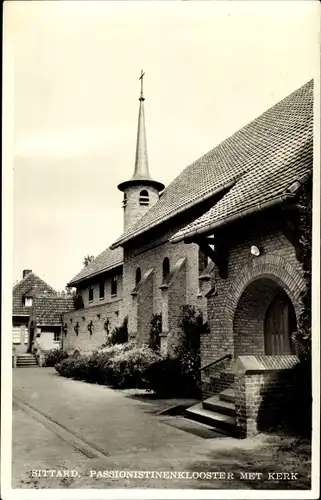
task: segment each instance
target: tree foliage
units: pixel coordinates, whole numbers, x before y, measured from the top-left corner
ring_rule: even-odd
[[[84,258],[83,263],[83,264],[86,268],[89,264],[89,263],[93,261],[95,257],[92,255],[87,254]]]

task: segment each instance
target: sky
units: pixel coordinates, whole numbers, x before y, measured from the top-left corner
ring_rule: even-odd
[[[229,1],[205,2],[191,1],[114,2],[44,1],[13,1],[4,3],[4,62],[6,103],[11,125],[7,127],[7,136],[12,129],[12,155],[7,155],[4,167],[13,177],[13,253],[13,281],[20,280],[23,269],[30,269],[60,291],[81,270],[84,255],[97,255],[117,239],[123,230],[122,193],[117,190],[117,184],[131,177],[134,167],[140,84],[140,71],[144,69],[145,112],[149,166],[152,177],[168,185],[185,167],[273,105],[315,76],[318,62],[318,1]]]

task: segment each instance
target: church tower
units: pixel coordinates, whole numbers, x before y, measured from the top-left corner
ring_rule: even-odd
[[[135,164],[133,176],[128,180],[123,182],[118,185],[118,189],[124,193],[123,201],[124,217],[124,231],[135,223],[159,200],[159,192],[163,190],[165,186],[161,183],[152,179],[149,172],[144,112],[143,80],[144,74],[142,70],[140,78],[141,82],[141,87],[138,122]]]

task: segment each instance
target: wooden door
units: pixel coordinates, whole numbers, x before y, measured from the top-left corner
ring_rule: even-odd
[[[291,302],[285,293],[280,293],[271,303],[266,313],[264,329],[265,345],[265,355],[290,354],[294,353],[291,337],[291,334],[295,331],[296,327],[295,313]]]

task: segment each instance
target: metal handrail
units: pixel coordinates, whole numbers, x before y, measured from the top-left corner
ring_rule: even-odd
[[[212,362],[207,364],[200,368],[200,372],[201,371],[210,367],[224,360],[225,359],[232,359],[232,355],[230,354],[228,354]]]

